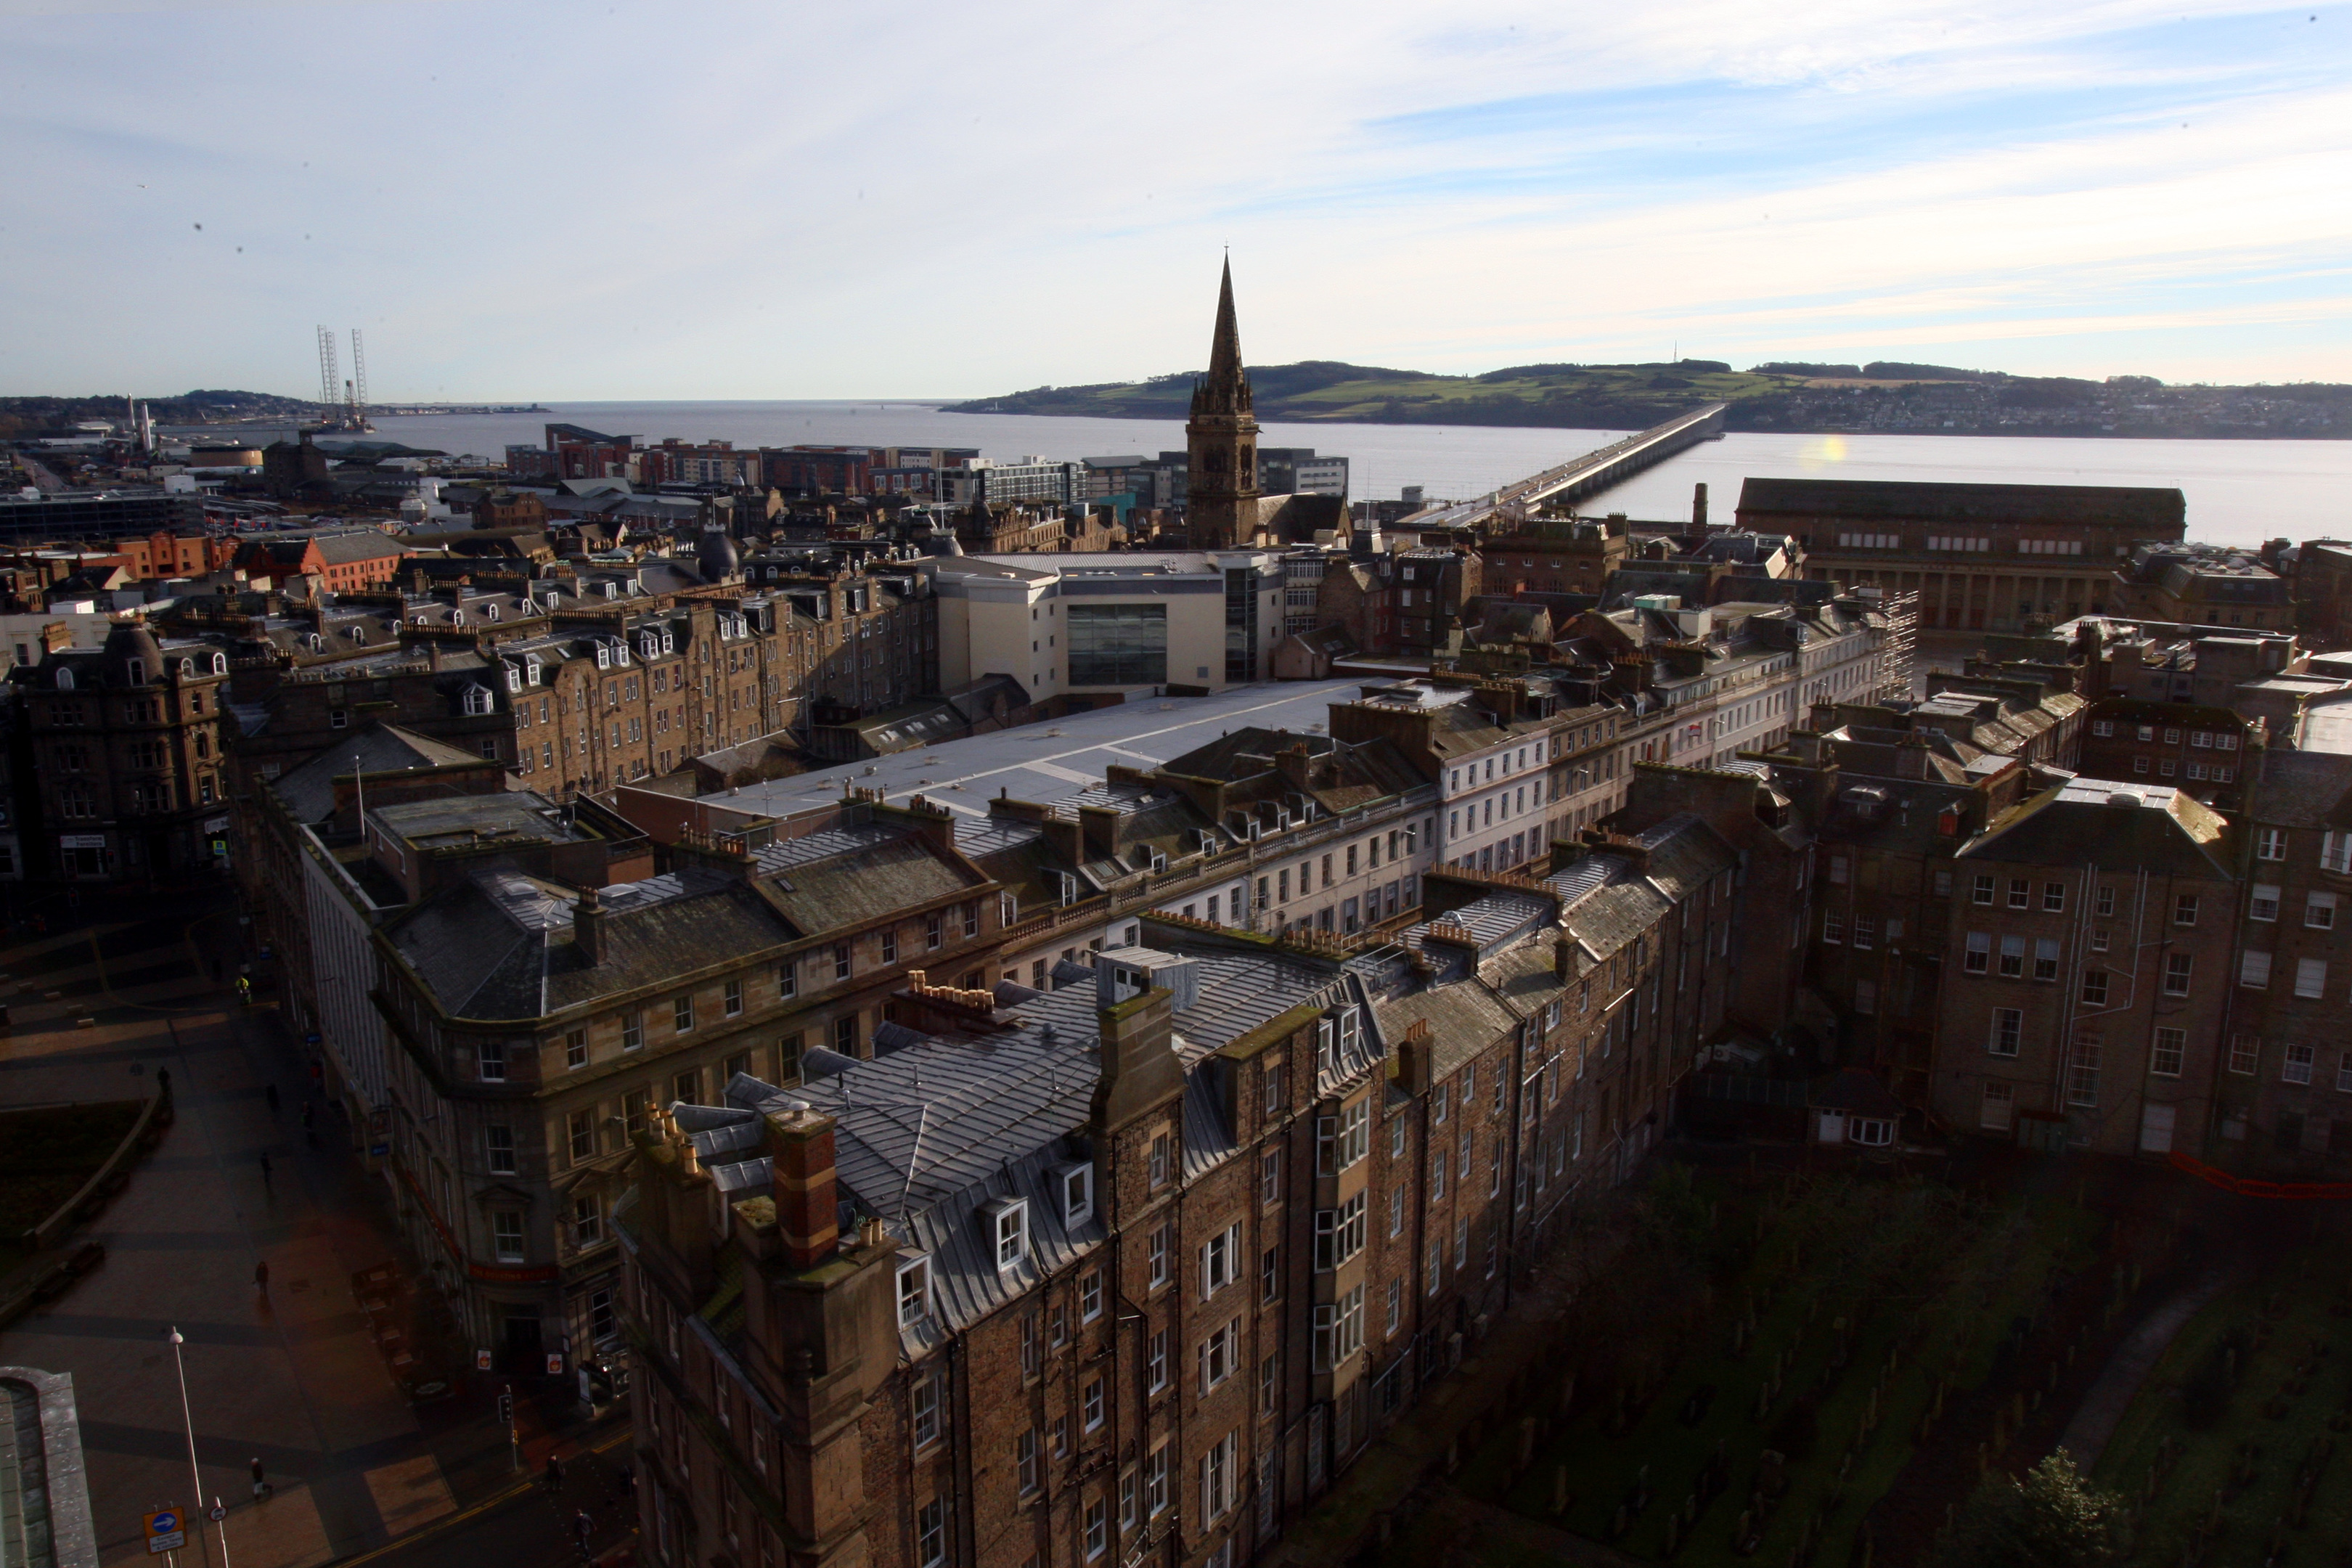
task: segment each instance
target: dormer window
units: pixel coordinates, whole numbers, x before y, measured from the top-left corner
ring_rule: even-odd
[[[71,668],[60,667],[56,673],[55,681],[57,689],[62,690],[71,690],[75,689],[74,676]]]
[[[227,656],[224,653],[216,652],[212,655],[211,663],[211,672],[215,675],[226,675],[228,670]]]
[[[538,687],[542,683],[543,674],[542,666],[535,655],[526,658],[525,665],[527,682],[530,687]]]
[[[500,607],[495,601],[485,603],[482,607],[482,613],[487,620],[496,621],[500,618]]]
[[[898,1319],[900,1328],[911,1328],[921,1322],[929,1311],[929,1265],[927,1256],[902,1257],[897,1268]]]
[[[466,623],[466,615],[462,609],[453,609],[449,616],[449,624],[454,627],[462,627]]]
[[[1092,1192],[1093,1166],[1087,1163],[1075,1163],[1056,1167],[1055,1171],[1061,1199],[1064,1223],[1066,1227],[1074,1227],[1092,1216]]]
[[[611,650],[608,645],[600,642],[596,647],[596,661],[599,668],[608,668],[611,663]]]
[[[180,673],[183,679],[193,679],[195,673],[194,658],[184,658],[180,662]]]
[[[468,685],[463,694],[463,710],[469,715],[482,715],[491,713],[494,706],[494,699],[488,689],[477,685]]]
[[[509,666],[506,672],[507,689],[511,692],[521,690],[523,683],[521,671],[516,667]]]
[[[996,1268],[1001,1274],[1014,1268],[1026,1258],[1028,1250],[1027,1202],[1020,1197],[993,1200],[983,1206],[982,1213],[992,1244]]]
[[[325,638],[321,634],[314,632],[305,635],[305,644],[311,651],[321,651],[325,645]]]
[[[674,652],[674,632],[665,629],[659,637],[659,653],[666,655]]]
[[[143,685],[147,679],[147,672],[142,661],[132,660],[126,665],[126,679],[128,684],[134,687]]]

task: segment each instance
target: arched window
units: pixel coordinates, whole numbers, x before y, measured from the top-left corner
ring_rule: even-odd
[[[212,655],[211,665],[212,673],[218,675],[226,675],[228,671],[228,660],[225,653],[216,652]]]
[[[56,673],[55,680],[56,688],[61,690],[71,690],[75,689],[74,676],[71,668],[60,667]]]

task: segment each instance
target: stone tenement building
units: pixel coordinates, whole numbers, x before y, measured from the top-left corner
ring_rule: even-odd
[[[614,867],[614,846],[540,795],[512,793],[367,805],[368,880],[401,910],[373,927],[376,1005],[391,1041],[383,1134],[406,1233],[478,1339],[529,1371],[563,1339],[575,1355],[614,1342],[614,1258],[607,1221],[630,1146],[656,1105],[709,1098],[739,1075],[795,1082],[812,1053],[856,1061],[887,1038],[895,996],[931,994],[925,974],[954,975],[986,963],[1009,912],[994,882],[951,847],[945,810],[856,801],[716,848],[669,847],[667,871]]]
[[[39,816],[33,824],[17,824],[30,868],[73,880],[177,877],[215,866],[227,843],[228,797],[219,722],[220,698],[230,674],[227,657],[214,644],[158,639],[143,625],[117,625],[99,648],[47,647],[37,666],[10,672],[16,698],[23,706]]]
[[[701,563],[716,585],[697,587],[689,575],[649,590],[646,573],[542,579],[519,576],[289,610],[263,605],[216,627],[238,668],[234,698],[241,766],[260,779],[334,746],[372,721],[394,723],[506,763],[530,787],[561,800],[673,772],[695,757],[801,726],[819,709],[868,712],[908,701],[937,683],[937,642],[926,582],[913,572],[775,575],[755,591],[736,586],[732,544],[713,535]]]
[[[1725,1016],[1734,970],[1789,966],[1778,940],[1742,943],[1732,911],[1740,850],[1692,811],[1675,811],[1638,836],[1601,837],[1541,879],[1433,873],[1428,920],[1394,946],[1353,958],[1146,916],[1139,946],[1108,949],[1052,993],[1005,984],[979,997],[902,988],[900,1047],[871,1062],[811,1056],[795,1089],[738,1077],[707,1103],[672,1103],[642,1137],[636,1198],[620,1213],[645,1539],[658,1562],[989,1567],[1108,1561],[1226,1568],[1255,1559],[1442,1373],[1475,1347],[1580,1188],[1616,1180],[1662,1129],[1674,1086]],[[1755,781],[1733,775],[1727,821],[1751,857],[1792,860],[1759,838]]]
[[[2237,888],[2222,817],[2184,795],[2166,787],[2074,777],[2010,811],[1960,847],[1953,862],[1934,1110],[1948,1125],[2004,1134],[2040,1147],[2080,1146],[2116,1154],[2204,1147],[2222,1066],[2221,1047],[2231,990]]]
[[[2352,754],[2277,751],[2267,754],[2237,836],[2242,899],[2236,924],[2237,950],[2229,978],[2224,1046],[2216,1091],[2215,1163],[2305,1180],[2352,1178],[2352,1042],[2344,1026],[2347,997],[2352,997],[2352,954],[2346,952],[2344,932],[2352,927]]]

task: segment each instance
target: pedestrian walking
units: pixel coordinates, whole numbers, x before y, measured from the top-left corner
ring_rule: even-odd
[[[572,1522],[572,1531],[579,1552],[583,1560],[589,1555],[589,1544],[594,1531],[594,1524],[591,1516],[583,1509],[576,1512]]]
[[[275,1084],[271,1083],[265,1088],[266,1100],[269,1110],[273,1117],[278,1114],[280,1108],[280,1099],[278,1091]]]
[[[241,1005],[250,1005],[252,986],[248,978],[240,975],[236,982],[236,993]]]
[[[257,1290],[263,1294],[267,1294],[268,1280],[268,1267],[266,1260],[257,1261],[254,1277]]]
[[[564,1484],[564,1468],[560,1458],[551,1452],[546,1461],[543,1478],[545,1486],[551,1493],[561,1491]]]
[[[257,1457],[250,1460],[250,1470],[252,1480],[253,1497],[257,1501],[267,1499],[274,1493],[274,1487],[267,1480],[264,1463],[260,1458]]]

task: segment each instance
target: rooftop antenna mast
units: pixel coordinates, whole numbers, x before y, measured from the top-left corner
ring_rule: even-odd
[[[353,372],[353,405],[352,411],[354,428],[364,428],[365,412],[369,400],[361,330],[354,328],[351,330],[352,358]]]
[[[320,407],[322,419],[331,419],[334,409],[339,402],[338,392],[341,380],[338,363],[338,347],[335,336],[328,327],[321,325],[316,329],[321,376]]]

